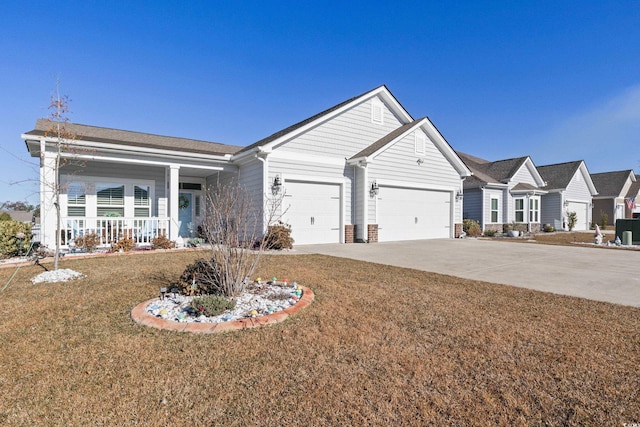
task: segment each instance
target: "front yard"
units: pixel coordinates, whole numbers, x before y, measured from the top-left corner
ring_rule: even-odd
[[[139,326],[130,319],[131,307],[153,296],[199,255],[192,250],[65,260],[60,265],[87,274],[85,279],[64,283],[34,285],[28,280],[43,270],[37,267],[22,267],[0,298],[0,339],[2,368],[0,372],[0,425],[194,425],[311,425],[618,425],[640,421],[640,309],[421,272],[317,255],[265,255],[257,273],[263,277],[287,277],[313,289],[316,296],[313,305],[282,323],[266,328],[211,335],[172,333]],[[0,268],[0,289],[8,281],[16,268]]]

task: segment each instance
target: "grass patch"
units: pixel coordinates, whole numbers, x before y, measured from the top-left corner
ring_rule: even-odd
[[[85,279],[64,283],[32,285],[29,279],[42,271],[39,267],[22,267],[0,299],[0,337],[2,368],[0,372],[0,425],[195,425],[316,425],[616,425],[640,421],[638,370],[640,363],[640,309],[344,259],[311,255],[265,255],[256,275],[284,277],[314,289],[316,301],[301,313],[271,327],[211,335],[197,335],[166,332],[137,325],[129,318],[132,307],[158,294],[159,288],[178,278],[185,266],[204,254],[182,251],[62,261],[61,266],[87,274]],[[15,269],[0,269],[0,283],[5,284]]]

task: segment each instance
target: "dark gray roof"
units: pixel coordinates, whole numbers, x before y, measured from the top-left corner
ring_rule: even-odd
[[[216,155],[234,154],[243,148],[242,147],[204,141],[173,137],[115,129],[92,126],[72,123],[66,123],[66,130],[76,135],[79,140],[121,145],[123,144],[140,147]],[[47,119],[38,119],[34,130],[25,133],[26,135],[43,136],[46,134],[52,135],[51,128],[52,122]]]
[[[539,173],[547,184],[544,188],[545,190],[564,189],[569,185],[576,172],[583,161],[572,161],[570,162],[540,166],[536,167]]]
[[[591,178],[598,192],[598,197],[620,197],[624,186],[629,176],[634,171],[630,170],[625,170],[623,171],[619,171],[591,174]]]
[[[243,148],[238,153],[247,151],[260,146],[263,146],[308,124],[313,122],[318,119],[335,111],[359,98],[364,96],[383,87],[386,88],[385,84],[351,98],[317,114],[279,131],[248,146]],[[393,96],[390,91],[386,90]]]
[[[458,155],[472,172],[474,179],[469,179],[469,184],[474,183],[506,183],[519,169],[527,160],[528,156],[516,158],[501,160],[493,162],[487,161],[461,152],[457,152]]]
[[[353,156],[350,158],[353,159],[364,157],[371,155],[388,144],[392,141],[397,138],[405,132],[409,131],[412,127],[416,125],[421,119],[408,123],[403,125],[397,128],[382,138]]]
[[[631,197],[637,196],[640,192],[640,176],[636,175],[635,174],[636,180],[636,181],[632,183],[626,197],[630,198]],[[637,203],[640,203],[640,200],[638,200]]]
[[[513,191],[525,191],[536,190],[540,190],[539,188],[530,184],[526,183],[518,183],[510,190]]]

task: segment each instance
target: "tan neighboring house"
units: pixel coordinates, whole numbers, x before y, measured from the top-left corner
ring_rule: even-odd
[[[592,213],[593,221],[597,224],[601,224],[603,215],[607,216],[606,225],[614,225],[617,219],[633,218],[633,214],[627,207],[625,202],[637,181],[636,176],[632,170],[619,171],[591,174],[591,178],[599,194],[593,197],[593,209]]]

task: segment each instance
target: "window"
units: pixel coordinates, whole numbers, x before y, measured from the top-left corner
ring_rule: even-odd
[[[520,223],[524,222],[524,199],[520,198],[519,199],[515,199],[515,222],[520,222]]]
[[[195,195],[195,200],[194,205],[195,215],[196,217],[200,217],[201,215],[201,202],[200,197],[199,195]]]
[[[383,124],[384,113],[383,104],[378,98],[374,98],[371,103],[371,117],[372,123]]]
[[[499,221],[499,199],[497,198],[492,197],[491,200],[491,222],[494,223],[498,223]]]
[[[150,200],[149,196],[150,192],[150,186],[144,186],[134,185],[134,217],[150,217]]]
[[[539,199],[537,198],[531,198],[529,201],[529,222],[535,223],[539,222]]]
[[[86,192],[85,187],[83,183],[70,183],[67,188],[67,216],[77,216],[82,217],[86,216]]]
[[[423,154],[425,153],[425,149],[426,141],[425,135],[420,132],[415,132],[414,137],[415,135],[415,153],[418,154]]]
[[[110,184],[96,184],[97,202],[97,216],[124,216],[124,185]]]

